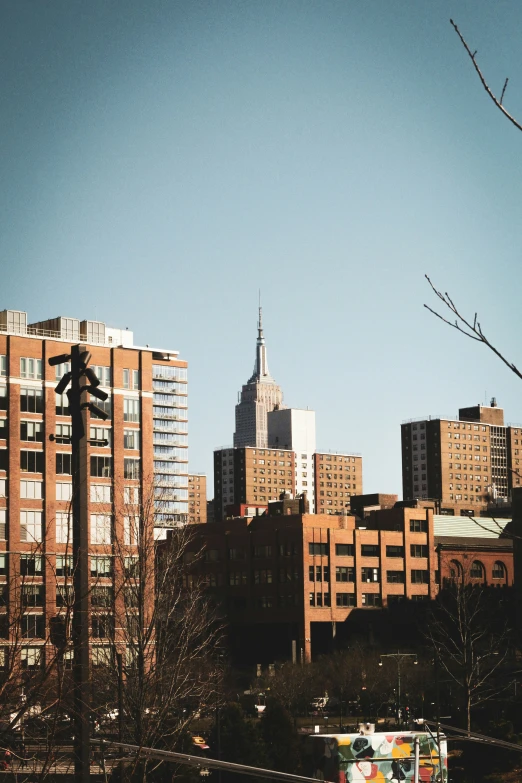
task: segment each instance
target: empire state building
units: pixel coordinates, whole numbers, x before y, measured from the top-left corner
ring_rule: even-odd
[[[259,308],[258,334],[256,348],[256,360],[253,374],[241,390],[238,403],[235,408],[235,422],[234,447],[241,447],[250,446],[262,448],[268,448],[267,414],[274,409],[284,407],[282,403],[283,395],[280,387],[271,376],[268,368],[266,348],[262,324],[262,307]]]

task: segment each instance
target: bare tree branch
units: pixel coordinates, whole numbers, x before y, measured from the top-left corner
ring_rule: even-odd
[[[470,338],[485,345],[518,377],[522,380],[522,372],[518,370],[515,364],[506,359],[503,355],[489,340],[483,331],[480,323],[477,319],[477,312],[472,323],[465,318],[459,310],[447,292],[443,293],[435,287],[428,275],[424,275],[433,291],[442,302],[447,309],[455,316],[455,320],[449,320],[433,309],[424,303],[424,307],[445,323]]]
[[[483,74],[476,61],[476,57],[477,51],[472,52],[466,41],[462,35],[458,27],[454,21],[450,19],[451,24],[459,37],[461,42],[473,63],[473,65],[485,90],[496,106],[517,129],[522,131],[522,126],[505,108],[502,104],[508,82],[508,78],[506,78],[500,99],[497,98],[486,82]]]

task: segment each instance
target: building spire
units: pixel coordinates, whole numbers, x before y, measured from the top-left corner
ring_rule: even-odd
[[[249,379],[249,383],[259,380],[265,380],[273,382],[268,368],[266,347],[263,330],[262,319],[261,292],[259,291],[258,324],[258,333],[256,345],[256,361],[253,376]]]

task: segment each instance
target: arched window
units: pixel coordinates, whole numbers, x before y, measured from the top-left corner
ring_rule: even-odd
[[[504,564],[500,561],[496,561],[493,566],[492,577],[494,579],[505,579],[506,575],[506,569]]]
[[[463,576],[463,569],[461,563],[456,560],[450,560],[450,578],[455,581],[461,581]]]
[[[470,575],[470,579],[484,579],[484,566],[480,561],[476,560],[471,564]]]

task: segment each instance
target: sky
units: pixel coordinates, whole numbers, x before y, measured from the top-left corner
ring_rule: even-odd
[[[315,0],[124,0],[4,0],[0,5],[0,308],[27,310],[30,323],[64,314],[133,330],[136,344],[175,349],[189,362],[190,470],[212,474],[212,449],[232,443],[236,397],[254,365],[258,294],[261,288],[269,366],[289,406],[316,410],[318,449],[362,454],[364,490],[401,493],[400,423],[408,418],[457,414],[458,408],[497,398],[509,422],[522,422],[522,382],[481,345],[465,338],[432,316],[422,305],[437,305],[423,275],[427,274],[472,318],[476,311],[485,333],[514,363],[522,365],[520,338],[522,134],[502,116],[485,93],[449,21],[453,18],[470,44],[492,88],[500,94],[506,75],[509,79],[504,105],[522,120],[522,4],[513,0]]]

